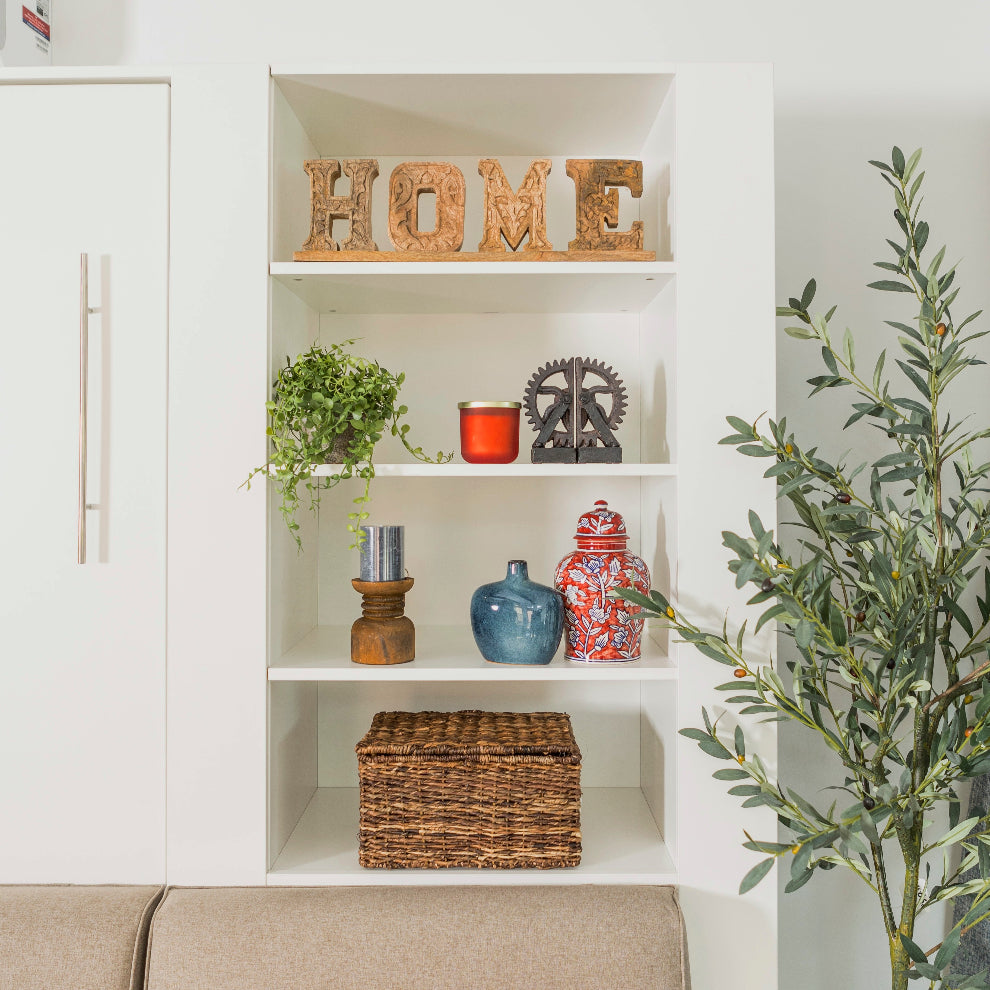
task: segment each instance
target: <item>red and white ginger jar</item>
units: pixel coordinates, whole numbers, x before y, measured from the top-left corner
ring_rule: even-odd
[[[554,586],[564,597],[565,607],[564,639],[567,659],[584,662],[626,662],[640,659],[644,620],[638,617],[639,607],[607,597],[614,588],[628,588],[649,595],[651,584],[649,571],[643,560],[627,550],[628,536],[623,516],[609,509],[606,501],[597,501],[593,510],[580,517],[576,534],[577,550],[564,557],[556,568]]]

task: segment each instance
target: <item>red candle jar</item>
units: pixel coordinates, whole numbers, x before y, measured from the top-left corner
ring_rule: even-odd
[[[458,403],[460,418],[461,453],[465,461],[472,463],[509,463],[515,460],[519,451],[520,402],[500,401],[473,401]]]

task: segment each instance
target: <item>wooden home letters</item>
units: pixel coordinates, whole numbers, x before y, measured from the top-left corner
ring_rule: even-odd
[[[531,164],[518,193],[513,192],[498,161],[494,159],[484,159],[479,162],[478,172],[485,180],[484,215],[484,236],[478,247],[479,252],[505,252],[502,234],[513,251],[517,250],[525,234],[530,234],[523,251],[552,251],[552,245],[547,238],[545,209],[546,191],[546,177],[551,169],[551,159],[538,159]]]
[[[619,219],[617,186],[627,187],[635,199],[642,195],[642,163],[625,160],[567,160],[566,171],[576,184],[576,238],[569,242],[569,250],[606,250],[610,251],[643,250],[643,221],[635,221],[628,232],[615,232]]]
[[[456,166],[443,162],[406,162],[395,167],[390,179],[388,229],[390,238],[397,251],[458,252],[463,241],[466,184],[463,174]],[[418,227],[418,199],[421,193],[433,193],[436,197],[436,223],[433,231],[423,232]]]
[[[379,251],[371,235],[371,186],[379,173],[376,159],[317,159],[303,163],[310,180],[311,213],[309,238],[294,256],[295,261],[653,261],[656,253],[644,250],[644,222],[636,220],[628,231],[619,231],[618,186],[627,188],[634,199],[643,196],[643,162],[630,160],[566,159],[566,174],[575,182],[576,208],[576,236],[565,251],[554,251],[546,232],[546,179],[551,170],[551,159],[534,159],[517,191],[512,189],[497,158],[480,160],[478,170],[484,181],[483,236],[476,252],[462,252],[466,195],[464,174],[449,162],[405,162],[394,167],[389,184],[388,232],[395,251]],[[432,230],[420,230],[418,204],[423,193],[436,195],[436,223]],[[350,223],[349,236],[338,244],[331,238],[334,219]],[[343,171],[351,180],[350,196],[334,195],[334,186]]]
[[[303,247],[303,252],[336,252],[339,246],[332,238],[332,222],[337,219],[349,221],[351,234],[339,247],[343,250],[377,251],[377,247],[371,236],[371,186],[378,173],[378,161],[373,159],[352,159],[343,161],[343,171],[351,179],[351,193],[348,197],[334,195],[335,182],[341,175],[340,161],[330,159],[305,161],[304,167],[311,180],[311,222],[310,235]]]

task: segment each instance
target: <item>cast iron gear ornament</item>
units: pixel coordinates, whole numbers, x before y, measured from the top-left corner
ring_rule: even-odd
[[[524,405],[527,417],[538,435],[532,446],[532,463],[622,463],[622,450],[613,433],[625,415],[627,394],[624,386],[611,367],[597,360],[575,357],[551,362],[536,371],[529,380],[524,395]]]

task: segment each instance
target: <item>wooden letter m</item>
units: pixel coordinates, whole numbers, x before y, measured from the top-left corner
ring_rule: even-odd
[[[515,252],[528,230],[529,239],[523,251],[549,251],[553,248],[546,235],[546,177],[552,168],[550,159],[533,160],[517,193],[513,192],[498,161],[494,159],[482,159],[479,163],[479,174],[483,177],[485,190],[483,238],[479,245],[479,252],[500,252],[505,250],[502,240],[502,235]]]

